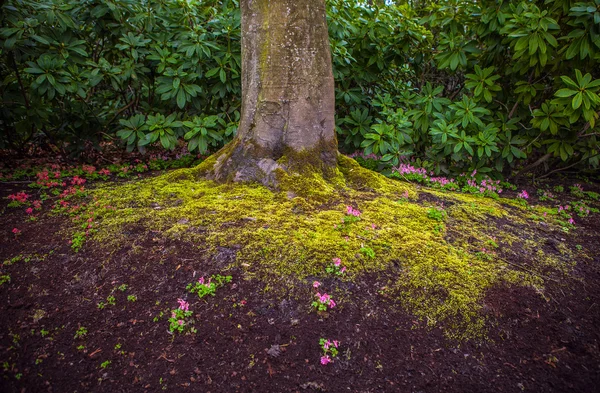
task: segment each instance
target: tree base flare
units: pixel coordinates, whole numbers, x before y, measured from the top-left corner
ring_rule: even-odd
[[[221,183],[257,183],[276,191],[286,191],[286,179],[290,177],[310,177],[317,176],[329,182],[338,183],[340,173],[337,167],[339,153],[330,145],[335,142],[322,142],[312,149],[299,151],[289,148],[275,154],[269,151],[265,151],[253,144],[244,143],[238,140],[234,141],[206,160],[199,168],[200,174],[211,180]]]

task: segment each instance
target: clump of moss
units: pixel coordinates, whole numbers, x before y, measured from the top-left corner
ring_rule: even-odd
[[[219,246],[237,250],[236,266],[243,270],[248,278],[260,281],[265,288],[277,288],[282,277],[293,277],[299,282],[324,274],[324,268],[334,258],[341,258],[348,269],[347,280],[355,280],[365,273],[395,275],[388,286],[406,309],[432,326],[442,324],[450,337],[459,339],[481,337],[485,334],[485,316],[481,313],[482,301],[489,288],[502,282],[544,288],[540,276],[513,268],[496,255],[509,246],[518,237],[498,224],[502,219],[520,229],[520,221],[513,218],[503,201],[458,194],[429,192],[445,202],[446,215],[442,223],[429,217],[430,204],[416,202],[418,191],[414,185],[389,179],[361,167],[353,160],[340,155],[338,171],[328,180],[318,176],[280,173],[281,191],[274,191],[259,185],[237,184],[220,184],[198,177],[210,163],[198,168],[177,170],[163,176],[121,185],[107,185],[92,192],[101,203],[117,208],[105,216],[95,239],[105,244],[117,246],[124,240],[123,227],[134,226],[160,232],[165,236],[202,244],[205,253],[216,253]],[[534,265],[562,270],[566,268],[562,258],[533,253],[531,257]],[[342,226],[347,204],[362,212],[358,222]],[[477,250],[492,240],[495,252],[485,259],[478,257]],[[532,234],[532,242],[540,240]]]

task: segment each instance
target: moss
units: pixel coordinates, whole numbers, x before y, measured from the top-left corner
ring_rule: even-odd
[[[550,255],[538,251],[541,240],[533,230],[527,231],[519,212],[502,201],[460,194],[430,192],[446,204],[448,217],[441,223],[428,217],[429,205],[415,202],[418,194],[414,185],[389,179],[360,167],[354,160],[340,155],[337,167],[327,179],[313,171],[303,174],[278,173],[282,191],[276,192],[262,186],[245,184],[221,184],[197,178],[214,162],[196,168],[178,170],[159,177],[122,185],[107,185],[92,192],[103,204],[114,206],[116,210],[105,215],[95,239],[107,246],[119,247],[124,241],[130,241],[123,229],[134,227],[160,235],[201,244],[205,253],[216,253],[217,247],[228,247],[238,251],[235,265],[244,271],[247,279],[256,280],[267,289],[280,290],[282,296],[288,294],[290,287],[280,285],[283,277],[301,287],[308,286],[308,279],[324,275],[324,268],[335,257],[340,257],[349,270],[348,280],[356,280],[367,274],[393,276],[387,286],[406,309],[431,326],[442,324],[448,336],[459,339],[485,336],[486,317],[481,313],[482,301],[488,289],[500,283],[531,286],[542,292],[544,281],[540,275],[517,269],[493,255],[488,259],[477,257],[476,252],[486,246],[497,254],[510,253],[511,244],[523,244],[520,232],[531,239],[523,248],[531,251],[532,269],[549,269],[566,272],[571,268],[569,250],[561,249],[562,254]],[[362,212],[361,220],[344,228],[341,224],[348,204]],[[360,253],[361,247],[370,247],[376,255],[371,259]]]

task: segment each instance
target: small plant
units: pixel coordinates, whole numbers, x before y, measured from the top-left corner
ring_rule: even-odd
[[[128,295],[127,297],[127,301],[132,302],[136,302],[137,300],[137,296],[135,295]]]
[[[550,192],[551,191],[538,189],[537,192],[538,196],[540,201],[543,201],[554,200],[555,196],[555,195]]]
[[[343,219],[343,223],[345,224],[349,224],[360,221],[361,212],[359,210],[355,209],[351,206],[346,206],[346,214],[344,218]]]
[[[358,251],[366,257],[372,259],[376,258],[375,257],[375,253],[373,249],[369,247],[364,247],[364,246]]]
[[[100,309],[104,309],[106,306],[111,305],[115,305],[116,303],[116,299],[113,295],[109,295],[106,299],[106,303],[102,301],[97,304],[97,308]]]
[[[476,257],[484,261],[492,261],[493,259],[493,252],[489,250],[484,247],[479,251],[478,251],[475,253]]]
[[[562,185],[558,185],[553,187],[553,191],[557,193],[561,193],[564,192],[564,187]]]
[[[322,351],[322,355],[320,361],[322,365],[326,365],[333,362],[333,358],[336,358],[338,354],[338,350],[340,342],[336,340],[330,341],[329,339],[321,338],[319,342]]]
[[[50,332],[42,328],[40,331],[40,333],[42,337],[46,337],[49,333]]]
[[[117,289],[122,292],[126,291],[128,287],[128,285],[126,284],[121,284]]]
[[[409,193],[408,191],[404,191],[402,195],[398,201],[396,202],[401,203],[408,202],[409,200]]]
[[[72,238],[70,242],[72,250],[76,253],[78,253],[83,245],[85,241],[85,233],[83,232],[77,232],[75,233],[74,233]]]
[[[317,297],[317,300],[312,302],[312,307],[318,311],[327,311],[328,308],[331,309],[335,307],[336,305],[335,301],[331,298],[331,296],[326,293],[322,294],[318,292],[314,295]]]
[[[1,275],[0,278],[0,286],[7,282],[10,283],[11,279],[10,275],[6,274],[8,275]]]
[[[568,189],[570,189],[570,193],[575,196],[581,198],[585,196],[584,191],[581,185],[579,184],[575,184]]]
[[[164,316],[164,312],[162,311],[160,311],[159,315],[154,317],[153,320],[153,322],[157,322]]]
[[[189,303],[182,299],[178,299],[179,307],[171,311],[171,316],[169,319],[169,331],[172,333],[176,332],[183,333],[185,329],[186,325],[186,318],[192,317],[193,312],[189,310]],[[193,323],[190,320],[187,324]]]
[[[87,335],[88,331],[86,327],[80,326],[76,332],[74,336],[74,339],[83,338]]]
[[[529,197],[529,195],[526,190],[522,190],[518,195],[517,193],[517,198],[518,198],[522,200],[527,200]]]
[[[85,346],[83,345],[79,345],[77,348],[78,351],[83,351],[85,348]]]
[[[346,267],[341,265],[341,259],[339,258],[335,258],[332,260],[332,264],[328,265],[325,270],[326,270],[326,272],[330,274],[334,274],[339,276],[344,275],[346,271]]]
[[[103,362],[102,362],[100,366],[102,369],[106,369],[111,365],[112,361],[108,360],[107,360]]]
[[[121,343],[117,343],[114,348],[116,350],[120,350],[122,346],[122,345]]]
[[[436,221],[441,222],[445,220],[447,216],[447,214],[442,205],[437,207],[433,207],[428,210],[427,215],[428,218]]]
[[[232,279],[232,276],[222,276],[218,274],[212,276],[206,281],[204,277],[200,277],[196,283],[191,283],[187,285],[186,289],[191,293],[196,293],[200,299],[206,296],[215,296],[216,289],[221,287],[225,285],[226,283],[230,283]]]

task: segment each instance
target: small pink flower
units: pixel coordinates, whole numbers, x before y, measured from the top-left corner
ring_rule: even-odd
[[[317,288],[321,285],[320,282],[316,281],[313,282],[313,287],[316,288]]]
[[[338,340],[334,340],[333,343],[333,344],[337,349],[339,345],[339,341]]]
[[[16,228],[13,228],[12,233],[16,235],[19,235],[21,232],[22,231]]]
[[[178,320],[178,323],[180,326],[184,324],[184,321],[182,320]]]
[[[327,365],[327,364],[332,362],[331,358],[328,356],[322,356],[320,360],[321,364],[323,365]]]
[[[182,299],[179,299],[177,300],[179,304],[179,309],[183,310],[184,311],[188,311],[189,309],[189,303]]]
[[[375,224],[371,224],[371,229],[374,230],[375,230],[377,226]]]
[[[529,198],[529,196],[526,190],[522,190],[517,196],[518,198],[527,199]]]
[[[340,269],[340,273],[344,273],[346,271],[346,267],[344,266]]]
[[[333,262],[335,266],[340,266],[341,262],[341,259],[339,258],[335,258],[334,257]]]
[[[33,212],[33,208],[29,207],[31,208],[27,208],[26,211],[27,214],[32,214]]]
[[[332,343],[328,340],[323,344],[323,348],[325,349],[329,349],[329,348],[331,344]]]
[[[573,218],[569,218],[568,222],[570,223],[568,224],[575,225],[575,220],[574,222]]]
[[[204,277],[200,277],[198,280],[199,285],[200,284],[204,284],[205,280]]]
[[[176,313],[174,312],[172,312],[171,317],[174,318],[176,317]]]
[[[330,299],[329,302],[329,306],[330,308],[334,308],[336,305],[336,304],[333,299]]]

